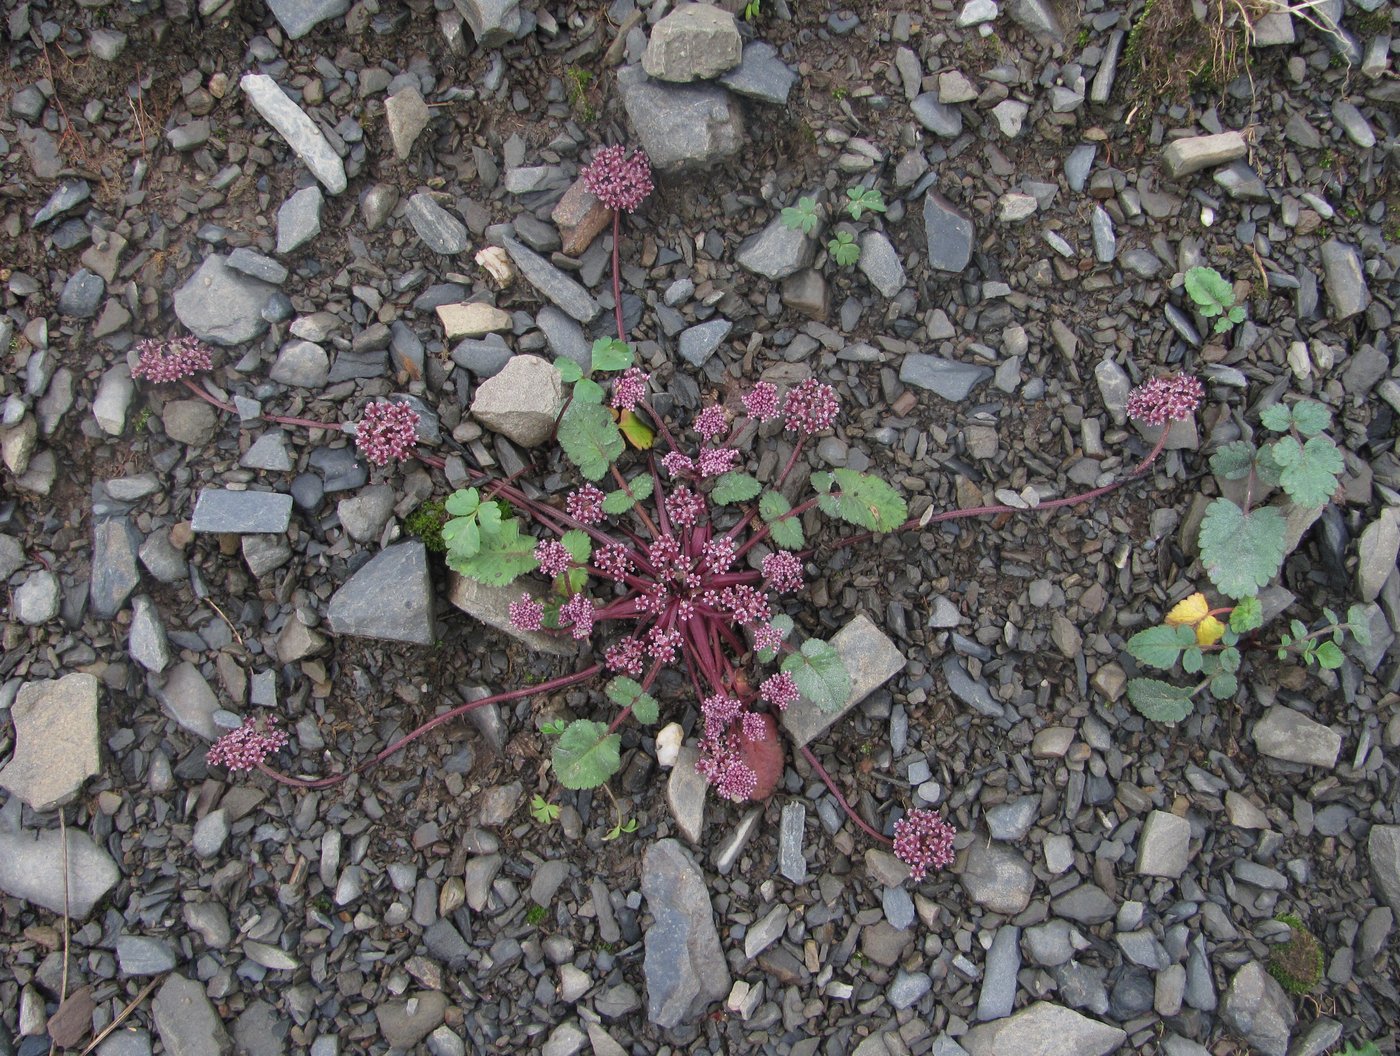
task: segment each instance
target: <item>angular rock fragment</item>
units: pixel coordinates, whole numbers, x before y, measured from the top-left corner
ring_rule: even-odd
[[[641,888],[653,921],[644,934],[644,963],[649,1021],[667,1029],[696,1020],[709,1005],[726,997],[732,981],[715,926],[709,893],[704,876],[678,840],[662,839],[648,846],[643,860]]]
[[[386,548],[364,565],[332,596],[327,609],[327,619],[333,633],[429,645],[436,641],[432,586],[424,545],[412,540]]]
[[[343,163],[314,122],[282,89],[270,76],[250,73],[241,77],[240,86],[258,112],[283,138],[311,172],[333,196],[346,190],[347,181]]]

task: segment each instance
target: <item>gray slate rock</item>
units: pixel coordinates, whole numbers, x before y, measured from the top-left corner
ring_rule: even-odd
[[[709,1005],[726,997],[732,981],[715,926],[708,887],[703,874],[678,840],[662,839],[648,846],[643,860],[641,888],[653,920],[644,935],[644,967],[649,1021],[665,1029],[696,1021]]]
[[[536,317],[536,325],[543,332],[551,350],[557,358],[569,358],[586,371],[591,367],[591,343],[579,323],[552,304],[543,306]]]
[[[90,585],[90,602],[93,615],[108,621],[118,613],[141,580],[137,563],[140,540],[138,533],[126,518],[114,518],[95,524]]]
[[[0,890],[31,905],[59,914],[65,911],[64,846],[57,828],[39,832],[21,831],[0,831]],[[67,905],[70,916],[76,923],[85,920],[96,905],[119,880],[121,875],[114,860],[84,832],[69,829],[67,833]]]
[[[719,347],[733,328],[733,323],[725,319],[715,319],[691,327],[682,332],[679,337],[679,354],[685,361],[698,368],[702,366]]]
[[[1010,1015],[1013,1009],[1018,986],[1017,977],[1021,965],[1020,928],[1008,924],[998,929],[985,960],[983,982],[979,997],[976,1018],[983,1022],[1002,1019]]]
[[[141,595],[133,599],[132,608],[133,615],[128,640],[128,654],[146,670],[157,673],[161,672],[170,664],[172,657],[165,629],[154,603],[150,597]]]
[[[293,467],[291,457],[285,446],[285,432],[279,428],[274,428],[257,439],[249,448],[240,459],[240,467],[273,472],[289,472]]]
[[[734,16],[722,8],[705,4],[682,3],[654,25],[642,60],[642,67],[648,75],[662,81],[680,83],[712,79],[738,66],[742,57],[742,39]]]
[[[152,1011],[156,1028],[168,1056],[232,1056],[233,1044],[206,993],[203,984],[172,973],[161,986],[152,1003]]]
[[[1280,705],[1274,705],[1255,725],[1251,734],[1260,753],[1272,758],[1330,769],[1334,768],[1342,743],[1342,736],[1338,732],[1311,719],[1301,713]]]
[[[76,208],[90,198],[90,186],[85,179],[64,179],[53,191],[46,203],[34,217],[31,223],[31,227],[37,227]]]
[[[385,117],[396,156],[401,160],[407,159],[418,136],[426,129],[431,117],[431,112],[417,86],[409,84],[403,87],[385,100]]]
[[[13,757],[0,770],[0,785],[37,811],[45,811],[68,801],[81,787],[84,781],[100,771],[100,733],[98,723],[98,682],[90,673],[71,673],[59,679],[31,682],[21,686],[9,712],[15,728]]]
[[[900,380],[906,384],[930,391],[950,402],[959,402],[968,398],[974,389],[992,377],[994,372],[991,368],[972,364],[964,364],[938,356],[919,353],[910,353],[904,357],[900,371]]]
[[[779,216],[774,218],[762,231],[748,238],[740,245],[735,258],[738,264],[748,270],[771,280],[781,280],[811,265],[815,255],[816,240],[797,229],[786,227]]]
[[[1365,311],[1370,302],[1370,295],[1363,268],[1361,254],[1357,248],[1332,238],[1322,245],[1320,252],[1324,270],[1324,287],[1332,307],[1332,319],[1339,322]]]
[[[1400,825],[1376,825],[1371,828],[1366,849],[1377,894],[1393,911],[1400,912]]]
[[[1251,1050],[1265,1056],[1286,1056],[1296,1016],[1290,1000],[1281,986],[1258,961],[1250,961],[1236,972],[1222,1001],[1220,1011],[1222,1021],[1249,1044]]]
[[[1187,867],[1191,830],[1190,822],[1174,814],[1158,810],[1150,813],[1143,825],[1139,839],[1137,865],[1139,875],[1179,879]]]
[[[484,426],[524,447],[536,446],[547,441],[552,434],[555,420],[563,404],[562,383],[558,370],[545,360],[529,354],[512,357],[501,372],[478,386],[470,411]]]
[[[411,196],[405,208],[408,219],[423,242],[435,252],[445,255],[454,255],[464,252],[468,246],[468,233],[464,224],[449,213],[428,192],[419,192]]]
[[[860,239],[861,254],[858,261],[859,268],[877,291],[886,298],[894,298],[906,285],[906,276],[898,253],[885,235],[877,231],[872,230],[864,233]]]
[[[275,285],[281,285],[286,281],[288,274],[287,268],[278,262],[246,247],[240,247],[233,250],[226,259],[226,265],[234,270],[251,277]]]
[[[405,1000],[387,1002],[378,1006],[375,1010],[382,1034],[393,1050],[409,1051],[442,1024],[448,1007],[448,999],[440,991],[417,991]]]
[[[332,632],[391,641],[402,641],[431,646],[436,640],[434,598],[425,549],[420,541],[409,541],[386,548],[364,565],[332,596],[327,609],[327,618]]]
[[[467,338],[458,343],[450,352],[453,362],[467,370],[479,378],[490,378],[499,373],[514,355],[513,351],[499,335],[492,334],[483,339]]]
[[[929,265],[938,270],[961,273],[971,260],[975,230],[972,219],[935,191],[931,190],[926,194],[923,212]]]
[[[970,1056],[1007,1056],[1014,1053],[1035,1054],[1039,1056],[1105,1056],[1118,1050],[1128,1036],[1122,1029],[1090,1019],[1071,1009],[1041,1000],[1004,1019],[975,1026],[960,1041]]]
[[[903,669],[906,659],[895,644],[869,617],[862,613],[854,617],[830,638],[830,644],[840,658],[850,677],[851,693],[842,707],[832,712],[824,711],[802,696],[781,713],[781,721],[796,747],[800,748],[822,733],[857,704]]]
[[[1242,135],[1235,130],[1219,134],[1190,137],[1174,140],[1163,150],[1163,164],[1168,178],[1178,179],[1204,169],[1221,165],[1244,157],[1247,152],[1247,145]]]
[[[956,107],[939,101],[939,92],[931,91],[916,96],[910,103],[911,109],[915,117],[924,128],[945,139],[953,139],[961,134],[963,126],[962,114]]]
[[[719,78],[720,83],[734,92],[773,105],[786,105],[789,93],[798,75],[780,59],[775,48],[765,41],[752,40],[744,44],[740,65]]]
[[[183,729],[212,742],[224,733],[214,721],[214,714],[221,706],[214,692],[196,666],[190,662],[185,661],[171,670],[164,685],[156,694],[167,714]]]
[[[161,974],[174,969],[176,965],[175,952],[167,942],[153,937],[124,934],[117,937],[115,949],[120,971],[123,976],[147,976]]]
[[[173,302],[176,314],[185,328],[202,340],[213,344],[230,347],[252,342],[266,331],[269,324],[262,311],[277,291],[276,287],[229,268],[224,257],[213,255],[205,259],[198,270],[174,293]]]
[[[248,73],[241,78],[240,86],[258,112],[284,139],[311,172],[333,196],[343,192],[348,184],[343,163],[314,122],[282,89],[270,76]]]
[[[24,581],[14,592],[12,598],[11,615],[27,626],[38,626],[56,618],[59,614],[61,601],[61,586],[57,577],[47,570],[38,570],[29,574]]]
[[[297,191],[288,197],[277,213],[277,240],[276,253],[288,254],[301,247],[319,234],[321,230],[321,214],[324,198],[319,187],[314,185]]]
[[[350,8],[350,0],[267,0],[268,6],[290,39],[295,40],[304,36],[320,23],[344,14]]]
[[[618,81],[629,120],[652,164],[658,171],[669,174],[708,168],[738,153],[744,142],[743,116],[737,101],[719,85],[676,85],[652,80],[638,67],[628,67],[618,72]]]
[[[528,282],[543,296],[580,323],[590,323],[601,311],[601,306],[584,287],[539,255],[514,239],[504,237],[502,244],[510,258]]]
[[[454,0],[456,7],[467,23],[481,48],[486,49],[499,47],[514,39],[523,27],[517,0]]]
[[[66,282],[59,298],[58,309],[61,314],[73,318],[88,319],[96,315],[106,288],[103,278],[85,268],[79,268]]]
[[[523,590],[539,597],[545,586],[525,578],[505,587],[484,584],[452,572],[449,581],[448,599],[455,607],[486,624],[521,641],[532,650],[556,656],[574,656],[578,648],[571,638],[554,636],[540,632],[520,631],[512,626],[509,616],[509,605],[518,600]]]
[[[292,497],[288,494],[203,488],[198,497],[192,519],[192,527],[195,532],[228,533],[233,534],[282,533],[286,531],[290,522]]]
[[[269,373],[270,379],[284,385],[319,390],[327,384],[330,370],[329,358],[324,348],[314,342],[303,340],[294,340],[282,346]]]
[[[1019,852],[1004,844],[978,837],[960,856],[955,869],[966,892],[973,901],[993,912],[1013,916],[1023,911],[1029,903],[1036,882],[1031,867]]]

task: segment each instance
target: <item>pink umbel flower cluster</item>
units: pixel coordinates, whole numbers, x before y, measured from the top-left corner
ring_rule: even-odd
[[[742,401],[749,416],[759,421],[765,421],[776,419],[780,413],[777,387],[770,382],[757,382],[749,392],[742,397]]]
[[[700,476],[706,478],[719,475],[734,469],[738,461],[739,453],[737,449],[729,448],[708,448],[700,452],[698,463],[698,469]]]
[[[603,492],[592,484],[585,484],[570,494],[566,500],[566,509],[569,515],[586,526],[600,523],[604,517],[603,502],[605,497]]]
[[[212,361],[211,350],[192,335],[162,341],[150,338],[139,341],[135,346],[139,361],[131,370],[131,376],[135,379],[142,379],[155,383],[168,383],[211,369]]]
[[[766,624],[752,629],[752,635],[754,648],[759,651],[768,650],[775,650],[779,648],[784,639],[784,632],[770,624]]]
[[[701,703],[701,710],[704,721],[704,736],[698,744],[700,756],[696,763],[696,770],[709,781],[719,795],[738,803],[750,798],[757,786],[757,773],[742,759],[740,737],[747,731],[753,733],[755,728],[743,721],[744,707],[739,699],[716,693]],[[753,735],[761,735],[761,729]]]
[[[608,668],[635,677],[640,676],[643,669],[644,645],[638,638],[628,636],[621,639],[605,650],[605,661]]]
[[[1183,373],[1154,378],[1133,390],[1128,396],[1126,410],[1129,417],[1151,427],[1161,426],[1169,422],[1188,420],[1198,407],[1204,396],[1203,384],[1195,376]]]
[[[593,158],[582,170],[582,176],[589,191],[610,208],[632,213],[654,189],[649,159],[644,151],[637,150],[629,155],[624,147],[615,145],[598,148]]]
[[[614,409],[630,411],[634,411],[639,402],[645,399],[649,382],[649,375],[635,367],[629,367],[613,381],[611,405]]]
[[[785,424],[788,429],[808,435],[812,435],[830,426],[839,411],[839,401],[833,388],[810,377],[788,392],[784,405]]]
[[[588,638],[592,631],[596,613],[593,603],[585,594],[575,594],[559,608],[560,625],[570,626],[573,638],[580,640]]]
[[[543,624],[543,605],[535,600],[528,594],[522,594],[519,600],[509,604],[508,609],[509,619],[514,628],[524,631],[537,631],[541,629]]]
[[[893,849],[895,856],[909,866],[911,879],[917,882],[922,880],[930,869],[937,870],[950,865],[954,860],[953,843],[957,830],[935,812],[915,808],[894,824]]]
[[[786,672],[780,672],[764,680],[760,686],[760,697],[780,710],[784,710],[801,696],[796,682],[792,675]]]
[[[661,459],[662,468],[674,479],[693,473],[695,469],[695,464],[694,460],[678,451],[673,451],[664,455]]]
[[[723,407],[717,404],[713,404],[703,409],[696,417],[693,424],[695,430],[705,441],[711,441],[727,429],[728,421]]]
[[[356,425],[355,445],[373,465],[383,467],[391,461],[409,457],[417,443],[417,426],[421,416],[407,404],[385,400],[372,402],[366,406],[361,421]]]
[[[695,525],[705,508],[704,498],[687,487],[681,486],[676,488],[664,499],[667,515],[675,526],[686,527]]]
[[[632,572],[632,562],[626,547],[617,543],[612,543],[604,546],[595,553],[593,560],[597,568],[605,575],[614,580],[619,581]]]
[[[534,549],[533,555],[538,563],[541,571],[551,577],[560,575],[568,570],[572,562],[572,556],[562,543],[554,540],[546,540],[538,542]]]
[[[790,551],[777,551],[764,557],[761,564],[762,573],[772,588],[780,593],[793,593],[803,586],[803,572],[801,560]]]
[[[288,743],[287,733],[276,727],[276,716],[259,717],[245,720],[239,728],[223,735],[215,741],[206,754],[206,762],[212,766],[222,766],[231,771],[250,771],[265,761],[267,757]]]

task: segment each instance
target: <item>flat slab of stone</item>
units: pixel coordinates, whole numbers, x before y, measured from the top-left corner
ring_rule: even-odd
[[[708,782],[695,768],[700,753],[692,746],[681,746],[667,782],[666,797],[673,818],[683,837],[693,845],[699,845],[703,831]]]
[[[577,644],[569,637],[556,637],[542,632],[520,631],[512,626],[509,615],[509,605],[519,600],[523,592],[539,597],[546,590],[543,583],[526,579],[518,580],[507,586],[488,585],[453,572],[449,579],[448,599],[457,608],[488,625],[519,640],[533,650],[556,656],[573,656],[577,654]]]
[[[494,306],[480,302],[438,305],[435,309],[448,339],[456,341],[462,338],[479,338],[491,333],[512,331],[513,323],[510,314]]]
[[[669,82],[686,82],[712,79],[738,66],[742,57],[742,39],[734,16],[722,8],[706,4],[680,3],[652,28],[642,62],[643,68],[649,76]]]
[[[1089,1018],[1071,1009],[1041,1000],[1006,1018],[974,1027],[959,1040],[970,1056],[1106,1056],[1117,1051],[1128,1036],[1122,1029]]]
[[[1341,734],[1292,709],[1279,705],[1270,708],[1263,717],[1256,722],[1252,734],[1256,746],[1260,753],[1274,759],[1332,769],[1335,765],[1342,743]]]
[[[156,1028],[168,1056],[229,1056],[233,1051],[233,1043],[207,995],[204,984],[177,974],[170,974],[157,992],[151,1006]]]
[[[1024,911],[1029,903],[1036,882],[1032,868],[1019,851],[1004,843],[989,840],[979,835],[957,858],[953,867],[969,897],[976,903],[993,912],[1013,916]]]
[[[213,715],[221,706],[217,696],[197,667],[189,661],[184,661],[170,671],[163,686],[156,693],[166,713],[184,730],[209,741],[215,740],[224,732],[214,722]],[[289,624],[301,625],[293,620]]]
[[[1143,825],[1138,844],[1137,872],[1141,875],[1178,879],[1185,870],[1188,860],[1191,826],[1189,821],[1169,812],[1157,810],[1150,813]]]
[[[64,847],[60,832],[56,829],[37,831],[0,832],[0,891],[58,915],[65,911]],[[86,920],[96,905],[121,878],[115,861],[84,832],[69,828],[67,835],[67,909],[74,921]]]
[[[764,41],[752,40],[744,44],[740,65],[719,78],[720,83],[738,94],[774,105],[786,105],[789,93],[798,76],[778,55],[776,48]]]
[[[311,172],[333,196],[346,190],[347,180],[343,163],[315,123],[282,89],[270,76],[248,73],[241,78],[240,86],[256,110],[283,138]]]
[[[771,280],[783,279],[809,266],[815,257],[816,239],[799,230],[787,227],[778,215],[762,231],[746,239],[740,246],[735,258],[741,267]],[[813,234],[821,232],[819,226]]]
[[[563,405],[562,382],[558,369],[540,357],[520,354],[512,358],[501,371],[478,387],[471,406],[471,414],[486,427],[525,447],[532,447],[544,443],[552,435],[555,421]]]
[[[677,85],[651,80],[640,68],[630,67],[619,71],[618,80],[628,118],[652,164],[659,172],[668,173],[705,169],[738,153],[744,143],[744,124],[738,102],[724,88],[714,84]]]
[[[200,267],[172,296],[175,313],[185,328],[205,342],[230,347],[251,342],[265,333],[269,325],[262,313],[269,300],[277,291],[277,287],[229,268],[223,255],[212,255],[204,260]]]
[[[299,39],[307,34],[321,22],[343,15],[349,8],[351,0],[267,0],[267,5],[290,39]]]
[[[723,999],[731,988],[731,979],[714,921],[708,886],[703,874],[683,846],[675,839],[663,839],[650,844],[643,859],[641,888],[653,921],[644,934],[644,963],[649,1021],[665,1029],[696,1021],[709,1005]]]
[[[971,260],[975,230],[972,218],[935,191],[930,190],[926,195],[923,213],[929,266],[939,270],[960,274]]]
[[[84,781],[100,771],[100,733],[98,721],[98,681],[92,674],[72,673],[59,679],[31,682],[21,687],[10,712],[15,732],[15,748],[11,759],[0,771],[0,785],[37,811],[48,810],[68,801],[81,787]]]
[[[1163,164],[1167,177],[1177,179],[1207,168],[1215,167],[1244,157],[1247,152],[1247,145],[1242,134],[1235,130],[1214,135],[1187,137],[1173,141],[1163,150]]]
[[[430,645],[436,641],[433,594],[425,547],[418,541],[409,541],[386,548],[359,569],[332,597],[327,608],[327,619],[333,633]]]
[[[239,534],[284,533],[289,525],[293,499],[290,494],[205,488],[199,494],[192,519],[192,528],[196,532]]]
[[[976,387],[993,377],[994,372],[990,367],[974,364],[965,364],[939,356],[920,353],[910,353],[905,356],[900,369],[900,380],[906,384],[929,391],[950,402],[959,402],[966,399]]]
[[[1332,308],[1332,319],[1340,322],[1362,312],[1369,306],[1370,296],[1360,251],[1356,247],[1332,238],[1323,244],[1320,251],[1324,272],[1324,287]]]
[[[452,255],[464,252],[468,246],[468,233],[464,224],[440,205],[433,196],[425,192],[419,192],[410,197],[405,208],[406,215],[418,236],[434,252],[445,255]]]
[[[1376,894],[1395,912],[1400,913],[1400,825],[1375,825],[1371,829],[1368,839],[1367,850]]]
[[[802,696],[782,713],[782,721],[796,748],[801,748],[822,733],[868,695],[904,668],[906,660],[890,638],[864,614],[858,614],[832,637],[830,643],[845,666],[851,681],[851,693],[844,705],[837,711],[827,713]]]
[[[580,323],[589,323],[602,311],[601,306],[585,288],[541,256],[514,239],[504,238],[502,244],[510,258],[527,281],[543,296]]]

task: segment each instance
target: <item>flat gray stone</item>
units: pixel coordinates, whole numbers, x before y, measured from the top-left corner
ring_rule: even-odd
[[[261,436],[253,443],[240,459],[239,465],[245,468],[274,472],[288,472],[292,470],[293,464],[285,443],[286,432],[279,428],[275,428]]]
[[[971,260],[975,231],[971,218],[931,189],[926,195],[923,212],[929,265],[934,269],[961,274]]]
[[[737,101],[721,86],[710,84],[675,85],[650,79],[638,67],[628,67],[618,72],[618,81],[629,120],[652,164],[659,171],[667,174],[708,168],[738,153],[744,142],[743,116]]]
[[[714,319],[688,328],[679,335],[679,354],[685,361],[698,368],[702,366],[719,347],[733,328],[733,323],[725,319]]]
[[[192,528],[196,532],[226,533],[231,534],[284,533],[290,524],[292,498],[290,494],[203,488],[198,497],[192,519]]]
[[[738,249],[735,260],[741,267],[774,281],[788,277],[811,265],[816,252],[816,239],[799,230],[787,227],[778,215],[763,230],[745,240]],[[820,232],[819,227],[814,230],[814,235]]]
[[[591,367],[591,342],[578,322],[550,303],[542,307],[536,317],[536,325],[544,334],[551,350],[557,358],[570,359],[586,371]]]
[[[438,991],[417,991],[405,1000],[384,1002],[374,1010],[381,1032],[391,1048],[397,1051],[410,1051],[424,1038],[442,1024],[448,1008],[448,1001],[445,995]]]
[[[742,58],[742,39],[734,16],[722,8],[705,4],[681,3],[653,26],[642,60],[642,67],[648,75],[662,81],[682,83],[712,79],[738,66]]]
[[[1058,915],[1081,924],[1090,925],[1098,924],[1113,918],[1117,910],[1117,905],[1102,889],[1093,884],[1085,883],[1058,897],[1052,903],[1052,910]]]
[[[300,39],[322,22],[343,15],[349,8],[351,0],[267,0],[268,6],[290,39]]]
[[[1174,140],[1163,150],[1163,163],[1166,174],[1169,178],[1178,179],[1204,169],[1221,165],[1244,157],[1247,152],[1247,144],[1240,132],[1231,131],[1220,134],[1190,137]]]
[[[241,78],[240,86],[256,110],[284,139],[296,154],[330,194],[335,195],[345,191],[347,181],[343,163],[314,122],[282,89],[270,76],[248,73]]]
[[[492,378],[503,369],[515,353],[500,335],[492,334],[483,339],[467,338],[455,345],[451,352],[452,361],[479,378]]]
[[[1296,1016],[1289,998],[1281,986],[1258,961],[1250,961],[1236,972],[1221,1003],[1220,1014],[1223,1023],[1247,1042],[1251,1051],[1266,1056],[1286,1056]]]
[[[333,633],[430,645],[437,639],[434,615],[434,595],[424,545],[418,541],[409,541],[386,548],[359,569],[332,597],[327,608],[327,619]]]
[[[321,233],[321,215],[324,199],[319,186],[310,186],[297,191],[288,197],[277,213],[277,240],[276,253],[281,254],[291,253]]]
[[[175,952],[166,941],[153,937],[124,934],[117,937],[115,950],[121,975],[125,977],[158,975],[174,969],[176,965]]]
[[[1332,307],[1332,320],[1340,322],[1364,311],[1370,303],[1370,295],[1363,268],[1361,255],[1358,248],[1331,238],[1322,245],[1320,252],[1324,271],[1324,287]]]
[[[562,383],[558,369],[543,359],[530,355],[520,355],[512,358],[501,371],[478,387],[471,406],[471,414],[485,426],[524,447],[538,446],[551,438],[556,418],[563,404]]]
[[[1008,1056],[1013,1053],[1039,1056],[1106,1056],[1117,1051],[1127,1038],[1126,1032],[1117,1027],[1099,1022],[1063,1006],[1045,1001],[1039,1001],[1006,1018],[974,1027],[960,1039],[969,1056]]]
[[[802,803],[794,801],[784,805],[781,814],[779,838],[779,871],[786,879],[795,884],[805,883],[808,878],[808,867],[803,849],[806,814],[806,808]]]
[[[986,956],[982,986],[977,1007],[977,1020],[984,1022],[1003,1019],[1012,1013],[1018,986],[1017,977],[1021,964],[1020,938],[1021,928],[1005,924],[998,929]]]
[[[411,196],[406,205],[405,212],[415,231],[426,245],[435,252],[445,255],[453,255],[463,253],[469,245],[467,229],[464,224],[445,209],[427,192],[418,192]]]
[[[282,285],[288,277],[288,269],[281,263],[245,247],[240,247],[233,250],[226,259],[226,265],[233,270],[271,284]]]
[[[156,693],[166,713],[183,729],[209,741],[215,740],[224,733],[214,721],[214,713],[221,708],[218,698],[204,677],[193,663],[184,661],[171,670],[164,685]]]
[[[963,127],[962,113],[956,107],[940,101],[939,92],[930,91],[918,95],[911,101],[910,106],[915,117],[924,128],[945,139],[953,139],[961,134]]]
[[[385,100],[385,117],[396,156],[401,160],[407,160],[417,138],[426,129],[431,117],[431,112],[418,88],[413,85],[406,85]]]
[[[892,640],[863,613],[852,619],[829,640],[846,668],[851,680],[851,694],[841,708],[833,712],[826,712],[803,696],[781,713],[781,720],[796,748],[801,748],[822,733],[868,695],[903,669],[906,660]]]
[[[514,39],[521,29],[523,23],[518,7],[518,0],[454,0],[455,5],[466,21],[481,48],[485,49],[498,47]]]
[[[133,599],[131,627],[128,638],[128,654],[146,670],[159,673],[169,666],[172,656],[165,629],[154,603],[148,596],[140,595]]]
[[[649,1020],[662,1029],[696,1021],[709,1005],[722,999],[728,994],[732,981],[715,926],[708,887],[703,874],[679,842],[664,838],[647,847],[643,860],[641,886],[653,923],[644,932],[644,966]]]
[[[58,307],[60,314],[74,318],[87,319],[95,316],[100,305],[106,288],[104,281],[100,276],[85,268],[79,268],[66,282],[59,298]]]
[[[777,51],[772,45],[760,40],[752,40],[744,44],[740,65],[719,78],[720,83],[734,92],[773,105],[786,105],[789,93],[798,75],[779,58]]]
[[[693,845],[699,845],[703,832],[708,781],[695,769],[699,756],[698,750],[690,746],[681,746],[665,787],[668,806],[682,836]]]
[[[1251,735],[1260,753],[1275,759],[1330,769],[1334,768],[1342,743],[1341,734],[1287,707],[1275,704],[1255,724]]]
[[[39,831],[0,831],[0,890],[31,905],[59,915],[65,912],[64,845],[59,829]],[[67,835],[67,909],[74,922],[85,921],[96,905],[120,879],[121,875],[114,860],[84,832],[69,828]]]
[[[1190,822],[1174,814],[1158,810],[1150,813],[1143,825],[1138,843],[1137,872],[1141,875],[1179,879],[1187,867],[1191,832]]]
[[[39,626],[56,618],[60,612],[61,598],[61,586],[57,577],[49,571],[41,569],[30,573],[12,595],[11,615],[27,626]]]
[[[152,1003],[152,1014],[165,1051],[170,1056],[232,1056],[233,1044],[201,983],[172,973],[161,986]]]
[[[601,306],[584,287],[539,255],[514,239],[504,238],[502,244],[510,258],[527,281],[543,296],[580,323],[590,323],[601,311]]]
[[[950,402],[960,402],[968,398],[978,386],[993,377],[994,372],[990,367],[961,363],[938,356],[919,353],[910,353],[904,357],[900,370],[900,380],[906,384],[930,391]]]
[[[319,389],[327,384],[330,371],[329,357],[324,348],[314,342],[303,340],[294,340],[282,346],[269,373],[270,379],[281,384],[300,388]]]
[[[486,624],[521,641],[532,650],[555,656],[574,656],[579,649],[570,637],[560,637],[540,632],[520,631],[512,626],[509,616],[509,604],[518,601],[523,592],[539,597],[545,588],[543,583],[528,579],[518,580],[507,586],[487,585],[452,572],[449,578],[448,600],[457,608]]]
[[[1377,895],[1396,912],[1400,912],[1400,825],[1373,825],[1368,838],[1367,851]]]
[[[9,713],[14,724],[15,748],[11,759],[0,771],[0,786],[20,798],[34,810],[45,811],[71,800],[86,779],[100,771],[100,732],[98,722],[98,683],[93,675],[74,672],[59,679],[31,682],[21,686]]]
[[[187,330],[208,343],[229,347],[251,342],[268,330],[269,323],[262,310],[277,291],[277,287],[228,268],[225,257],[212,255],[205,259],[197,271],[174,293],[173,302],[176,315]]]
[[[969,897],[976,903],[993,912],[1013,916],[1023,911],[1029,903],[1035,884],[1035,879],[1030,865],[1020,853],[1006,844],[978,838],[961,854],[954,868]]]
[[[877,291],[886,298],[894,298],[906,285],[906,275],[897,251],[886,236],[880,232],[871,230],[864,233],[860,239],[861,254],[858,263],[859,268]]]

